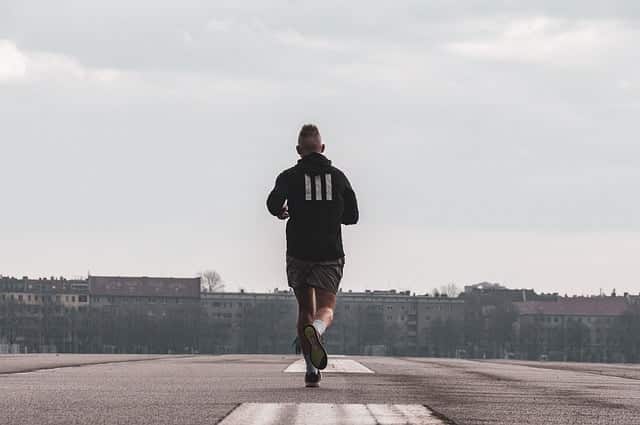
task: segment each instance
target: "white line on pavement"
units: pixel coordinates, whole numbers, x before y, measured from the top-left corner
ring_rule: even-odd
[[[342,358],[335,358],[330,355],[326,369],[322,370],[322,373],[373,373],[375,372],[355,360]],[[305,360],[301,359],[289,365],[284,371],[285,372],[302,373],[306,371]]]
[[[444,425],[443,421],[435,416],[429,409],[421,405],[361,404],[298,403],[243,403],[221,422],[220,425],[251,425],[255,424],[266,425],[294,424],[315,425],[401,425]]]

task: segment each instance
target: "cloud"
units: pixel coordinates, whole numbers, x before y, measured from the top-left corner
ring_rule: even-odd
[[[294,48],[318,50],[346,50],[351,45],[343,40],[338,41],[334,41],[328,38],[305,34],[293,28],[278,29],[268,26],[262,21],[254,18],[246,22],[242,22],[230,19],[212,19],[208,21],[205,27],[205,31],[209,33],[228,34],[233,34],[272,42]]]
[[[628,79],[623,79],[619,81],[618,80],[617,86],[619,89],[625,92],[632,93],[640,93],[640,81],[636,80]]]
[[[0,83],[9,83],[48,80],[64,80],[105,82],[114,81],[122,76],[122,72],[108,68],[93,68],[85,66],[73,57],[55,53],[21,50],[13,41],[0,39]]]
[[[508,62],[532,63],[563,66],[586,65],[598,62],[610,49],[623,48],[632,38],[632,31],[619,22],[605,21],[581,21],[552,18],[542,16],[528,19],[514,19],[507,22],[498,33],[490,37],[449,43],[445,47],[449,52],[474,59]]]
[[[206,31],[214,33],[219,32],[227,33],[232,31],[241,27],[230,19],[221,19],[213,18],[215,19],[210,19],[207,23],[205,27]],[[244,27],[247,28],[246,24]]]
[[[16,48],[15,44],[5,40],[0,40],[0,81],[16,79],[21,79],[25,77],[27,70],[27,59],[25,55]]]
[[[345,50],[348,46],[344,43],[336,43],[324,38],[308,36],[301,33],[295,30],[289,29],[290,30],[280,31],[275,34],[276,39],[283,44],[290,46],[306,49],[335,50]]]

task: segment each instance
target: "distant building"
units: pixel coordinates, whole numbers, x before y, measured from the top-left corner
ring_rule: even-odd
[[[479,297],[491,298],[497,300],[516,302],[522,302],[538,300],[543,301],[550,300],[554,300],[558,298],[558,293],[548,294],[538,294],[532,289],[514,289],[508,288],[498,283],[482,282],[475,284],[465,286],[462,296],[466,298]]]
[[[205,353],[292,353],[298,305],[291,290],[275,290],[269,293],[229,292],[200,292],[200,278],[97,276],[77,280],[13,278],[0,276],[0,353],[16,352]],[[419,295],[406,291],[389,290],[341,291],[338,298],[334,324],[324,336],[329,352],[336,354],[541,359],[588,361],[640,361],[640,338],[635,330],[640,326],[640,297],[632,295],[604,297],[560,297],[556,294],[538,294],[531,289],[511,289],[498,284],[484,282],[466,287],[459,297]]]
[[[468,285],[460,296],[464,299],[465,319],[465,329],[466,355],[475,358],[502,358],[515,356],[517,349],[512,325],[517,316],[514,310],[514,303],[532,301],[553,301],[558,299],[558,294],[538,294],[532,289],[514,289],[508,288],[498,283],[483,282],[472,285]]]
[[[88,281],[89,292],[92,298],[92,304],[111,304],[121,302],[126,302],[131,299],[140,298],[150,303],[164,303],[196,300],[200,298],[200,278],[181,278],[147,277],[101,276],[89,276]]]
[[[334,324],[325,336],[328,348],[332,353],[355,354],[435,355],[455,355],[456,349],[452,344],[437,343],[446,335],[457,332],[462,342],[462,323],[464,316],[464,304],[461,299],[444,297],[416,296],[408,292],[369,290],[364,292],[340,292],[338,299]],[[275,291],[271,293],[223,292],[201,294],[202,315],[213,324],[204,329],[200,339],[201,348],[218,352],[245,352],[278,353],[291,351],[297,315],[297,305],[293,291]]]
[[[88,283],[90,298],[91,322],[91,333],[88,344],[88,351],[138,353],[191,353],[197,351],[198,343],[198,333],[201,322],[200,295],[200,278],[131,277],[127,276],[89,276]]]
[[[88,289],[86,280],[68,280],[64,278],[55,279],[54,277],[41,279],[30,279],[26,276],[21,279],[10,277],[0,277],[0,300],[14,300],[19,303],[29,305],[38,305],[46,303],[55,303],[66,308],[79,308],[88,305]]]
[[[70,323],[70,317],[86,311],[89,304],[88,288],[86,280],[69,280],[61,278],[30,279],[26,276],[21,279],[3,276],[0,280],[0,352],[36,352],[77,351],[79,345],[76,330]]]
[[[518,315],[516,330],[522,351],[530,359],[540,359],[587,361],[613,361],[617,359],[615,354],[616,346],[614,327],[616,320],[629,310],[630,304],[628,297],[616,297],[599,296],[587,297],[560,298],[553,302],[547,301],[531,301],[514,303]]]
[[[336,321],[327,338],[330,349],[347,354],[427,355],[438,356],[454,356],[457,348],[453,338],[445,342],[442,337],[446,333],[458,333],[462,344],[462,325],[464,317],[464,302],[460,299],[441,296],[413,295],[408,291],[402,292],[390,291],[342,292],[339,296],[335,315]]]
[[[293,340],[295,336],[295,326],[297,315],[297,304],[293,293],[288,291],[275,291],[271,293],[253,293],[243,292],[212,292],[202,293],[200,302],[201,308],[200,350],[204,352],[221,353],[285,353],[293,351]]]

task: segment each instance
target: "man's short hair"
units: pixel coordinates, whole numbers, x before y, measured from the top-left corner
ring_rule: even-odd
[[[315,125],[311,124],[305,124],[301,129],[299,133],[298,142],[298,144],[300,144],[302,140],[307,138],[310,137],[319,137],[320,135],[318,128]]]

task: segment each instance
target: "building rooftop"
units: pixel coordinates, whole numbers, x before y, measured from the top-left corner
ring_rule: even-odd
[[[519,302],[513,303],[521,315],[534,315],[538,314],[549,315],[592,316],[620,316],[628,309],[629,305],[628,301],[622,297],[595,297],[589,298],[583,297],[577,298],[561,298],[556,301],[537,301]]]
[[[58,279],[54,277],[46,278],[31,279],[26,276],[19,278],[4,276],[0,276],[0,290],[4,291],[21,292],[56,293],[67,293],[86,292],[88,288],[87,280],[75,279],[68,280],[62,277]]]
[[[89,291],[91,295],[120,296],[146,296],[200,298],[200,278],[162,278],[150,277],[104,276],[89,276]]]

